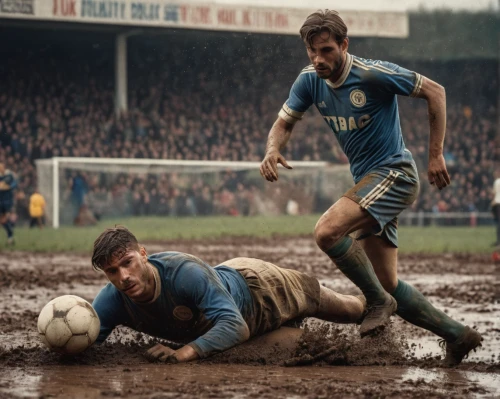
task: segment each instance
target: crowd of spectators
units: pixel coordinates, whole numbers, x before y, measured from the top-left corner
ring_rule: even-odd
[[[167,42],[154,38],[131,39],[129,51],[128,112],[114,113],[114,84],[113,53],[91,44],[72,49],[56,44],[43,47],[37,42],[5,49],[6,56],[0,65],[0,159],[19,175],[19,188],[16,195],[19,217],[25,218],[24,205],[36,186],[35,160],[57,156],[72,157],[101,157],[236,161],[260,161],[263,157],[268,133],[295,77],[307,61],[299,44],[288,41],[282,46],[277,39],[253,39],[247,36],[185,34],[181,32]],[[449,212],[488,211],[493,178],[496,108],[476,103],[473,92],[464,99],[448,98],[448,119],[445,155],[453,185],[440,193],[426,182],[426,166],[429,125],[425,100],[400,99],[401,123],[406,145],[412,151],[421,175],[421,192],[411,210],[430,212]],[[73,205],[67,217],[72,218],[79,207],[85,204],[99,217],[114,211],[135,214],[199,215],[216,213],[251,214],[263,209],[252,205],[268,194],[244,173],[227,172],[211,185],[199,177],[175,181],[180,177],[165,174],[141,175],[123,173],[105,177],[95,173],[68,172],[65,177],[64,198]],[[283,155],[290,161],[325,161],[344,164],[348,162],[328,126],[311,109],[296,129]],[[432,76],[432,67],[427,66],[418,72]],[[315,209],[315,201],[307,210],[320,212],[325,209]],[[477,79],[487,79],[478,68]],[[281,204],[278,213],[288,205]]]

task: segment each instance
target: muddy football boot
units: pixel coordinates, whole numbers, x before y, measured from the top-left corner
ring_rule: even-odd
[[[361,337],[377,335],[379,333],[384,330],[390,319],[391,315],[395,313],[397,309],[397,302],[391,295],[387,294],[386,295],[385,301],[368,305],[367,310],[360,327],[360,333]]]
[[[443,361],[443,365],[447,367],[452,367],[458,365],[462,360],[468,356],[468,354],[471,350],[475,350],[479,346],[481,346],[482,336],[475,330],[465,325],[465,329],[461,336],[454,342],[450,343],[443,340],[440,341],[440,346],[443,347],[446,345],[446,355]]]

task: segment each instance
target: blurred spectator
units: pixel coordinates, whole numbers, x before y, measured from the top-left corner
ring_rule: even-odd
[[[265,138],[288,94],[288,88],[307,61],[302,46],[292,39],[280,41],[280,46],[267,35],[233,35],[229,42],[227,34],[187,32],[171,33],[177,40],[166,41],[152,37],[136,37],[129,41],[129,110],[118,114],[114,113],[113,41],[103,34],[87,39],[80,37],[79,48],[70,48],[58,34],[57,38],[31,37],[31,41],[7,41],[3,44],[4,58],[0,66],[0,161],[19,174],[17,212],[20,218],[27,218],[27,199],[35,190],[36,172],[34,160],[56,156],[244,161],[260,161],[264,153]],[[286,213],[287,205],[273,189],[258,185],[244,174],[228,170],[217,182],[164,174],[134,175],[124,173],[104,176],[98,173],[67,172],[62,183],[63,202],[71,202],[73,209],[61,213],[62,220],[70,221],[89,210],[96,219],[121,215],[160,215],[191,216],[217,213],[235,215]],[[497,109],[485,106],[484,93],[466,93],[461,97],[449,95],[447,130],[444,152],[453,184],[441,193],[427,183],[428,126],[425,102],[407,98],[399,101],[402,128],[406,146],[412,151],[421,175],[421,191],[412,211],[445,212],[489,211],[490,204],[489,189],[492,185]],[[328,126],[318,118],[309,117],[315,110],[311,109],[294,131],[295,139],[282,154],[289,160],[347,162]],[[457,75],[451,76],[443,65],[423,62],[413,68],[426,75],[442,74],[436,80],[445,85],[457,85]],[[462,68],[458,62],[455,71],[477,82],[495,82],[496,76],[488,76],[483,68],[470,62]],[[291,199],[299,204],[299,212],[323,210],[318,199],[314,208],[305,198]],[[278,202],[268,204],[270,197]]]
[[[70,201],[75,211],[75,217],[79,212],[84,203],[85,197],[89,189],[85,176],[81,172],[76,172],[73,176],[71,182],[71,192]]]
[[[500,246],[500,168],[495,173],[495,178],[496,178],[494,182],[493,191],[492,210],[496,224],[496,242],[492,245],[496,246]]]
[[[86,204],[83,204],[79,209],[78,215],[75,217],[74,221],[74,225],[77,226],[91,226],[96,224],[97,223],[97,219],[96,219],[91,211]]]
[[[44,198],[40,192],[36,188],[31,196],[30,195],[29,202],[30,226],[30,228],[37,226],[41,229],[43,229],[44,223],[44,214],[46,203]]]

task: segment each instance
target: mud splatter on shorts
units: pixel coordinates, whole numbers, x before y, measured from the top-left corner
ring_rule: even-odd
[[[320,286],[318,280],[303,273],[290,269],[281,268],[273,264],[259,259],[249,258],[235,258],[222,263],[239,271],[245,279],[250,289],[254,304],[254,313],[252,319],[247,321],[251,336],[259,335],[278,328],[289,320],[311,316],[317,313],[320,301]]]
[[[397,223],[397,216],[404,210],[413,203],[418,194],[419,188],[419,182],[417,168],[411,156],[408,158],[404,157],[400,162],[389,166],[380,167],[372,170],[366,175],[352,188],[343,195],[356,202],[364,209],[371,214],[378,224],[374,226],[372,233],[384,237],[397,248],[398,244]]]

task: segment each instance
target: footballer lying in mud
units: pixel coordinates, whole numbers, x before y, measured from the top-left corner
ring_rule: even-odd
[[[149,255],[133,234],[124,227],[117,227],[105,230],[95,241],[92,259],[93,268],[104,272],[110,282],[99,293],[93,303],[102,324],[97,343],[103,342],[117,325],[124,325],[138,331],[186,345],[177,350],[158,344],[148,350],[146,356],[151,361],[157,360],[176,363],[205,358],[213,354],[225,351],[254,337],[276,329],[289,321],[310,317],[338,323],[359,323],[365,311],[365,301],[363,296],[342,295],[320,285],[317,279],[295,270],[285,269],[259,259],[247,258],[234,258],[214,267],[191,255],[179,252],[165,252]]]

